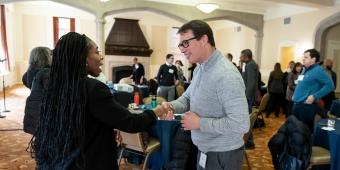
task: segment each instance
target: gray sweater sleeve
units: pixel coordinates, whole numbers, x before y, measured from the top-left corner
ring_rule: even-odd
[[[222,106],[223,110],[224,116],[219,118],[205,118],[201,117],[200,124],[200,131],[217,134],[224,134],[229,131],[232,131],[238,133],[243,134],[249,131],[250,124],[249,117],[247,101],[245,95],[245,89],[242,78],[231,74],[228,78],[222,78],[217,82],[221,82],[220,83],[217,88],[217,95],[218,99]]]

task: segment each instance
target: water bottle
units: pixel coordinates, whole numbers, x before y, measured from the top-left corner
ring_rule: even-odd
[[[157,99],[156,95],[153,95],[152,98],[151,102],[151,106],[152,108],[156,108],[157,106],[157,100],[155,99]]]
[[[136,106],[139,106],[140,101],[139,97],[139,93],[137,92],[135,92],[134,95],[134,104],[135,102]]]

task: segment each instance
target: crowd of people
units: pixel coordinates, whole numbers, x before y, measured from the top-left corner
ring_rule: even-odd
[[[158,86],[157,95],[164,97],[167,101],[151,110],[145,110],[140,114],[133,114],[114,99],[108,87],[103,83],[87,76],[99,77],[104,56],[99,53],[97,45],[85,35],[71,32],[61,37],[52,51],[44,46],[32,49],[29,61],[30,65],[22,80],[25,85],[32,90],[26,102],[24,124],[24,131],[33,135],[29,148],[36,161],[38,169],[118,169],[115,153],[120,142],[119,130],[132,133],[145,131],[150,128],[156,123],[157,119],[173,119],[175,113],[182,114],[181,124],[184,130],[191,131],[191,139],[198,149],[197,162],[197,169],[220,170],[233,170],[242,169],[242,165],[244,148],[251,149],[255,147],[252,133],[244,142],[243,136],[250,128],[249,114],[253,112],[253,107],[259,99],[262,84],[260,70],[250,49],[240,51],[240,63],[238,67],[233,61],[233,56],[229,53],[225,56],[216,48],[212,29],[205,21],[193,20],[180,27],[178,33],[180,37],[179,48],[191,65],[189,80],[183,74],[183,64],[181,60],[174,61],[174,54],[167,54],[165,58],[166,62],[160,66],[156,78]],[[304,51],[303,63],[290,61],[288,70],[283,73],[280,63],[276,63],[272,72],[270,72],[267,87],[270,98],[266,109],[267,117],[273,112],[278,117],[282,110],[286,116],[294,115],[308,126],[312,132],[314,117],[320,106],[329,109],[331,102],[335,99],[334,90],[336,86],[336,74],[332,69],[333,62],[328,58],[319,66],[320,54],[315,48]],[[143,64],[138,62],[138,58],[134,58],[131,78],[135,84],[146,84],[145,70]],[[189,82],[190,86],[185,89],[184,82]]]

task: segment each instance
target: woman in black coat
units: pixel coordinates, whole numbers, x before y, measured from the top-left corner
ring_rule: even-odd
[[[51,51],[49,48],[45,47],[35,47],[35,48],[31,50],[29,60],[29,66],[27,70],[24,74],[22,78],[22,81],[25,86],[30,89],[31,89],[32,83],[35,76],[39,71],[45,68],[49,68],[51,63]]]
[[[106,170],[118,170],[117,162],[115,156],[117,145],[113,128],[131,133],[145,131],[155,124],[158,116],[162,116],[163,111],[161,106],[153,110],[147,110],[140,114],[132,114],[124,107],[117,103],[107,86],[99,81],[87,77],[88,74],[95,77],[101,72],[101,68],[103,57],[98,53],[98,48],[94,42],[84,35],[72,32],[70,32],[59,39],[58,43],[53,51],[53,59],[51,68],[49,85],[43,101],[39,125],[30,145],[36,160],[38,170],[55,169],[61,170],[76,169],[85,169],[92,170],[97,169]]]

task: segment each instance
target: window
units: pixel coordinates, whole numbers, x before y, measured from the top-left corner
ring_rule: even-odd
[[[53,24],[54,40],[54,44],[55,46],[60,37],[68,33],[69,32],[74,32],[75,30],[75,19],[73,18],[57,17],[53,17]]]

